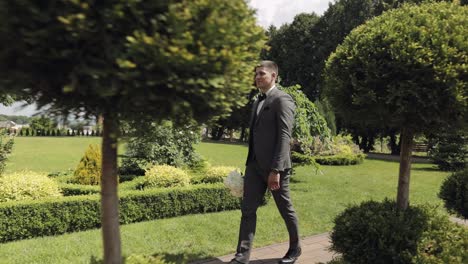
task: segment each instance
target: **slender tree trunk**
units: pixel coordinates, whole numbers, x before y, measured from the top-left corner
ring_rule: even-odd
[[[102,161],[101,195],[101,218],[103,239],[104,251],[104,264],[117,264],[122,262],[121,253],[121,245],[119,227],[118,202],[117,185],[117,138],[118,128],[115,122],[106,114],[103,121]]]
[[[242,126],[241,129],[240,141],[243,142],[247,141],[246,140],[245,137],[246,139],[246,127],[244,126]]]
[[[399,178],[398,184],[397,203],[397,208],[403,210],[407,208],[409,204],[409,191],[410,177],[411,161],[411,157],[413,145],[413,139],[414,135],[413,132],[408,129],[404,128],[401,133],[400,139],[401,145],[400,161]]]

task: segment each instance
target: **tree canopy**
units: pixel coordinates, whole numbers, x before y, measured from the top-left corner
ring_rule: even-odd
[[[397,201],[400,208],[406,208],[408,201],[411,154],[414,135],[419,133],[434,132],[452,127],[466,127],[466,113],[468,109],[468,27],[468,8],[457,4],[441,3],[431,3],[418,6],[407,4],[400,8],[386,12],[352,31],[344,41],[328,59],[325,71],[327,86],[326,92],[340,117],[353,124],[365,127],[390,127],[401,131],[402,147],[400,166],[400,177]]]
[[[121,263],[117,186],[117,152],[118,124],[120,120],[144,122],[168,119],[181,123],[191,119],[204,120],[213,115],[220,115],[245,102],[243,95],[249,91],[251,82],[251,69],[257,60],[264,41],[264,32],[255,22],[254,13],[243,0],[174,0],[152,1],[128,0],[102,1],[86,0],[6,0],[0,2],[0,91],[21,92],[38,102],[39,107],[50,104],[50,112],[71,112],[103,117],[101,207],[105,263]]]

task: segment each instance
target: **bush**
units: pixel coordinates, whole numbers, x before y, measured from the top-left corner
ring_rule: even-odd
[[[458,172],[454,173],[445,179],[441,186],[439,196],[444,202],[445,207],[450,211],[455,213],[460,216],[466,219],[468,218],[468,169]]]
[[[455,171],[464,169],[466,167],[468,155],[468,137],[466,133],[461,131],[454,133],[444,133],[433,138],[431,138],[431,143],[435,145],[429,150],[429,155],[432,161],[437,165],[440,170],[449,171]]]
[[[84,195],[99,194],[100,192],[100,187],[98,186],[83,185],[77,184],[60,184],[59,186],[64,196],[75,196]]]
[[[331,235],[332,249],[342,254],[343,262],[356,263],[422,263],[466,263],[467,257],[466,248],[468,244],[468,231],[449,221],[447,216],[437,212],[435,208],[423,207],[409,207],[404,211],[397,211],[395,202],[386,200],[382,202],[369,201],[357,206],[350,207],[335,218],[335,225]]]
[[[74,173],[74,181],[77,183],[91,185],[99,185],[101,177],[101,171],[102,155],[99,146],[94,144],[90,144],[87,149],[83,157],[80,161]]]
[[[350,207],[336,217],[334,221],[335,225],[331,234],[332,245],[332,249],[342,254],[345,261],[358,264],[361,263],[411,263],[411,259],[417,250],[417,244],[420,240],[424,231],[428,229],[428,217],[424,210],[416,207],[409,207],[404,211],[397,211],[395,203],[391,201],[386,200],[382,202],[371,201],[365,202],[360,205]]]
[[[4,171],[5,167],[8,156],[11,152],[14,144],[14,141],[12,136],[7,136],[5,131],[1,131],[3,132],[0,132],[0,176]]]
[[[295,166],[303,166],[312,165],[318,168],[317,166],[318,166],[314,158],[308,155],[299,153],[299,152],[292,151],[291,155],[291,159],[292,161]]]
[[[431,215],[428,228],[423,234],[418,244],[417,252],[413,259],[413,263],[418,264],[435,264],[458,263],[468,263],[468,237],[468,233],[467,229],[451,222],[445,215],[438,214],[434,210],[429,212]]]
[[[87,196],[64,197],[59,199],[51,199],[40,201],[32,201],[8,202],[0,204],[0,243],[16,240],[41,236],[54,235],[91,229],[100,227],[100,195],[89,195]],[[156,189],[141,191],[120,191],[119,208],[119,215],[120,223],[124,224],[178,216],[189,214],[212,212],[236,209],[240,208],[240,200],[230,195],[228,190],[221,184],[211,184],[169,189]]]
[[[167,165],[155,165],[146,171],[145,175],[144,188],[153,187],[175,187],[186,186],[190,184],[190,177],[184,170]]]
[[[27,200],[35,200],[47,197],[57,197],[61,196],[60,190],[56,182],[44,175],[28,171],[23,171],[15,173],[0,176],[0,202]]]
[[[365,154],[337,154],[339,155],[327,156],[318,156],[314,157],[316,162],[319,164],[324,165],[353,165],[360,164],[364,161],[365,157]]]
[[[236,170],[236,168],[235,167],[225,166],[215,166],[213,167],[209,167],[206,171],[206,172],[202,174],[191,179],[191,183],[193,184],[208,183],[214,183],[223,182],[224,180],[230,172]]]
[[[128,174],[139,175],[143,175],[146,168],[154,164],[169,165],[181,168],[190,167],[197,167],[202,160],[195,152],[193,145],[199,141],[199,130],[197,126],[189,125],[182,128],[175,127],[172,122],[167,121],[157,124],[152,124],[148,127],[142,128],[134,132],[135,135],[129,141],[126,150],[125,157],[122,161],[122,165],[118,172],[122,175]],[[130,127],[134,126],[129,124]]]

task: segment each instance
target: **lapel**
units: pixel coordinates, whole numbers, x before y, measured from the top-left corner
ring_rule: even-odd
[[[271,102],[275,96],[278,88],[275,88],[269,92],[269,94],[264,101],[264,102],[255,120],[255,125],[257,124],[260,119],[265,108],[270,105]],[[257,99],[256,104],[258,104],[258,100]]]

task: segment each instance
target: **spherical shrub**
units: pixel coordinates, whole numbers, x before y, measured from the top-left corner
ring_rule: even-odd
[[[100,183],[101,175],[101,170],[102,156],[101,151],[98,145],[94,144],[90,144],[86,150],[84,155],[80,161],[74,173],[74,182],[87,185],[97,185]]]
[[[6,174],[0,177],[0,202],[26,200],[35,200],[47,197],[57,197],[62,196],[58,184],[54,181],[45,175],[29,171],[15,172],[17,173]]]
[[[236,169],[235,167],[223,166],[212,166],[214,167],[209,167],[206,171],[206,172],[192,179],[192,183],[214,183],[223,182],[224,180],[228,175],[228,174]]]
[[[466,219],[468,218],[468,169],[454,173],[449,176],[445,180],[442,184],[440,189],[439,196],[444,202],[445,207],[450,211],[455,213],[460,216]]]
[[[428,217],[424,210],[416,207],[409,207],[404,211],[397,210],[394,202],[386,200],[382,202],[368,201],[356,206],[349,207],[334,219],[335,226],[331,234],[332,245],[332,249],[342,254],[344,260],[355,264],[364,263],[411,263],[411,259],[417,250],[417,243],[422,236],[423,231],[427,230],[428,224]]]
[[[439,213],[435,209],[427,211],[429,215],[429,225],[427,230],[423,233],[422,237],[418,243],[418,247],[417,252],[413,258],[413,263],[418,264],[435,264],[458,263],[468,263],[468,251],[466,250],[468,247],[468,229],[461,226],[450,221],[447,216]]]
[[[144,188],[153,187],[169,187],[186,186],[190,184],[190,176],[183,170],[172,166],[166,165],[156,165],[145,171],[145,175],[144,184],[143,183]]]

